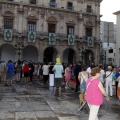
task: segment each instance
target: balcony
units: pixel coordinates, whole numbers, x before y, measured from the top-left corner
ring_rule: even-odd
[[[52,7],[57,7],[57,3],[55,2],[49,2],[49,6]]]
[[[17,29],[16,29],[12,29],[13,36],[14,35],[20,34],[19,33]],[[4,30],[6,29],[0,28],[0,33],[1,35],[4,34]]]
[[[36,31],[37,38],[38,37],[46,38],[49,37],[49,33],[47,32],[40,31]],[[56,34],[56,38],[67,38],[67,34],[58,33],[54,33]],[[24,30],[23,35],[26,35],[24,36],[28,35],[28,30]]]

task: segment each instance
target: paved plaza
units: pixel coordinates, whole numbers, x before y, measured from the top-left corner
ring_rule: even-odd
[[[18,83],[14,83],[12,86],[6,87],[5,88],[4,83],[1,83],[0,86],[0,120],[88,120],[88,113],[87,109],[83,109],[81,112],[77,112],[77,111],[79,107],[79,103],[78,94],[73,92],[73,90],[69,90],[65,91],[63,87],[62,92],[64,93],[60,96],[56,95],[55,97],[53,94],[53,87],[45,86],[44,86],[42,82],[37,81],[33,83],[23,84],[23,82]],[[101,107],[99,113],[99,120],[120,120],[120,101],[114,98],[110,98],[110,100],[107,104],[106,101]]]

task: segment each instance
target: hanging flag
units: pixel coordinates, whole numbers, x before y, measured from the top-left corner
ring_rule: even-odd
[[[35,42],[36,40],[36,32],[32,31],[29,31],[28,34],[28,42]]]
[[[5,29],[4,32],[4,40],[8,41],[12,41],[12,29]]]
[[[74,35],[68,35],[68,45],[74,45]]]
[[[93,47],[94,46],[94,42],[93,37],[87,37],[88,48],[89,47]]]
[[[55,45],[56,43],[56,34],[54,33],[49,33],[49,45]]]

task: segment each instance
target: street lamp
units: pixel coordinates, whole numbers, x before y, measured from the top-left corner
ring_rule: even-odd
[[[19,61],[21,59],[21,55],[22,51],[24,48],[25,47],[23,42],[21,40],[21,36],[22,38],[21,33],[19,33],[18,40],[19,38],[19,42],[16,44],[15,45],[15,49],[17,52]]]
[[[85,59],[84,59],[86,51],[87,50],[83,47],[78,49],[80,50],[79,51],[81,54],[83,64],[85,64]]]

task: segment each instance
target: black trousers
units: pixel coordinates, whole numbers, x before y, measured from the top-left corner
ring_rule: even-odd
[[[33,72],[30,71],[29,73],[30,79],[31,82],[33,79]]]
[[[78,81],[78,76],[76,76],[76,87],[75,91],[78,92],[80,84],[79,79]]]
[[[116,96],[117,98],[117,94],[118,82],[115,82],[116,90]]]
[[[47,83],[49,75],[43,75],[44,84],[48,84]]]

